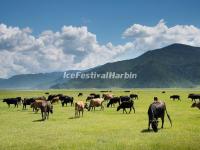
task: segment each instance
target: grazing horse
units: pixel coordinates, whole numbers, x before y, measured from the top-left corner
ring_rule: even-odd
[[[37,113],[40,108],[40,104],[41,106],[40,102],[41,104],[43,100],[35,100],[34,102],[30,104],[30,106],[33,110],[34,111]]]
[[[169,97],[171,98],[169,99],[177,100],[175,99],[180,100],[180,96],[178,95],[173,95]]]
[[[105,93],[110,91],[107,90],[103,90],[99,92]]]
[[[90,95],[86,98],[86,102],[92,100],[90,99],[94,99],[94,95]]]
[[[53,94],[55,95],[51,94],[53,95],[49,95],[47,101],[51,101],[51,103],[55,101],[58,102],[55,100],[58,100],[59,102],[60,96],[63,96],[59,94]]]
[[[22,101],[23,105],[23,109],[26,109],[27,104],[28,105],[32,105],[30,104],[36,101],[34,100],[46,100],[46,99],[43,95],[42,97],[38,97],[28,98],[24,98],[23,103]],[[34,109],[33,110],[34,112]]]
[[[103,93],[102,98],[104,98],[105,101],[110,100],[112,97],[113,99],[113,94],[104,94]]]
[[[172,127],[172,122],[170,117],[167,111],[165,103],[161,101],[155,101],[149,106],[148,113],[149,120],[148,125],[148,130],[150,130],[150,124],[151,126],[152,127],[154,132],[157,132],[158,130],[158,118],[161,118],[162,122],[162,124],[161,128],[163,128],[164,124],[164,121],[165,111]]]
[[[134,99],[138,99],[138,95],[136,94],[130,94],[130,98]]]
[[[117,108],[117,112],[118,111],[121,109],[123,109],[123,113],[126,112],[127,114],[126,108],[129,108],[130,109],[129,114],[133,108],[135,114],[134,101],[132,100],[128,100],[130,101],[125,101],[120,104]]]
[[[44,120],[49,118],[49,112],[53,114],[53,105],[51,105],[51,103],[47,101],[43,101],[42,104],[41,108],[40,106],[42,117],[43,121]]]
[[[42,120],[45,120],[49,118],[49,112],[52,113],[53,113],[53,105],[50,105],[52,104],[48,101],[44,100],[37,100],[32,104],[30,105],[33,106],[37,109],[38,108],[41,110]]]
[[[107,105],[108,108],[111,104],[111,108],[114,104],[118,103],[120,106],[120,98],[118,97],[114,97],[110,99]]]
[[[72,97],[66,96],[64,96],[60,97],[60,98],[62,106],[63,108],[65,104],[67,106],[68,103],[71,103],[71,107],[74,103],[73,100],[75,99]]]
[[[80,112],[82,112],[82,118],[83,116],[85,105],[83,101],[79,101],[75,103],[75,117],[80,117]]]
[[[92,97],[93,95],[93,98],[100,98],[100,94],[90,93],[89,97],[90,95]]]
[[[59,99],[60,101],[59,96],[56,96],[58,97],[54,97],[53,100],[52,98],[50,102],[52,103],[50,104],[59,103]]]
[[[121,103],[127,101],[128,101],[132,99],[128,96],[120,96],[120,101]]]
[[[33,98],[24,98],[23,103],[22,101],[23,105],[23,109],[26,109],[26,106],[29,105],[31,105],[34,101],[35,103],[35,99]],[[33,109],[33,111],[34,111],[34,110]]]
[[[200,102],[200,94],[190,94],[189,93],[188,98],[191,98],[192,101],[196,102],[196,99],[199,99]]]
[[[9,98],[3,99],[3,102],[5,102],[9,105],[7,106],[10,107],[10,104],[14,104],[16,108],[16,105],[18,108],[18,105],[21,101],[21,97],[16,97],[18,98]]]
[[[83,93],[79,93],[78,96],[78,97],[83,96]]]
[[[95,107],[101,107],[101,110],[105,109],[104,108],[103,104],[104,100],[103,98],[97,98],[95,99],[91,99],[90,102],[89,106],[88,111],[90,111],[92,107],[92,111],[93,109],[95,112]]]
[[[124,92],[131,92],[129,90],[125,90]]]
[[[200,102],[196,103],[193,103],[191,106],[192,108],[197,107],[199,110],[200,108]]]

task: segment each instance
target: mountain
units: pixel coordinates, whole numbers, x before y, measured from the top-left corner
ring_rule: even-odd
[[[10,78],[6,79],[0,78],[0,89],[38,89],[57,88],[55,89],[64,88],[110,88],[114,87],[125,88],[155,88],[182,87],[195,87],[200,86],[200,47],[194,47],[186,45],[180,44],[173,44],[166,47],[159,49],[149,51],[138,57],[134,59],[126,60],[110,63],[105,64],[97,67],[82,71],[76,70],[70,70],[66,72],[70,74],[78,72],[86,73],[96,73],[103,74],[107,72],[124,73],[124,72],[138,74],[136,79],[76,79],[64,79],[63,77],[64,73],[62,72],[43,73],[33,74],[26,74],[16,75]]]
[[[47,73],[29,74],[24,74],[12,76],[11,78],[5,79],[0,79],[0,89],[46,89],[56,84],[63,83],[63,82],[67,82],[67,79],[63,79],[64,72],[53,72],[51,73]],[[72,73],[77,71],[75,70],[69,70],[71,71],[66,71],[66,73]]]
[[[186,45],[180,44],[173,44],[166,47],[159,49],[149,51],[138,57],[134,59],[127,60],[110,63],[97,67],[85,72],[87,73],[94,72],[102,74],[108,72],[114,72],[118,73],[131,72],[137,74],[137,79],[97,79],[96,80],[92,79],[72,79],[65,83],[59,83],[52,86],[51,88],[108,88],[112,87],[131,88],[157,88],[166,87],[164,88],[173,87],[195,87],[200,85],[200,47],[194,47]]]

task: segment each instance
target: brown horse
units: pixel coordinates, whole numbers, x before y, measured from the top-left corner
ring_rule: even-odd
[[[51,113],[53,113],[53,106],[49,101],[43,100],[36,100],[35,102],[31,104],[31,107],[35,108],[36,111],[38,108],[41,110],[42,118],[42,120],[44,120],[48,119],[49,115],[49,111]]]
[[[85,105],[83,101],[79,101],[75,103],[75,117],[80,117],[80,111],[82,114],[82,118],[83,116]]]

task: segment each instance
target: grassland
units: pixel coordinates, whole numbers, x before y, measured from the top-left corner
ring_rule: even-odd
[[[191,101],[187,99],[188,93],[200,93],[200,90],[196,89],[131,89],[131,93],[135,93],[139,95],[139,100],[135,100],[136,113],[126,114],[122,114],[122,111],[117,113],[116,108],[107,108],[103,111],[99,111],[91,112],[85,111],[83,118],[74,119],[74,107],[61,107],[61,104],[54,104],[54,114],[50,116],[49,120],[45,121],[37,121],[42,118],[40,113],[34,114],[30,108],[27,110],[22,110],[22,106],[8,108],[6,103],[0,102],[0,150],[30,150],[34,149],[41,150],[54,150],[58,149],[67,150],[141,150],[195,150],[199,149],[200,129],[200,112],[197,108],[191,109]],[[147,111],[149,104],[151,103],[154,96],[158,96],[162,100],[166,101],[167,108],[173,122],[173,127],[171,128],[168,120],[165,117],[165,122],[164,129],[160,129],[157,133],[146,131],[148,122]],[[25,97],[42,96],[47,91],[0,91],[0,99],[8,97],[14,97],[18,96]],[[100,93],[99,90],[94,90],[50,90],[49,93],[62,93],[67,95],[74,96],[75,101],[80,100],[85,100],[87,95],[92,92]],[[181,101],[173,101],[168,98],[173,94],[179,94],[181,97]],[[116,89],[113,92],[116,96],[129,94]],[[77,95],[80,91],[83,92],[83,97],[77,97]],[[165,90],[165,94],[160,93]],[[159,126],[162,125],[160,121]]]

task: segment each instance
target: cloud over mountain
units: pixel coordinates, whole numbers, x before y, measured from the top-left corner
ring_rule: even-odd
[[[123,34],[123,38],[127,38],[130,39],[135,47],[134,48],[139,50],[139,49],[143,50],[147,49],[151,49],[160,48],[173,43],[179,43],[186,44],[194,46],[200,46],[200,29],[192,25],[177,25],[172,27],[168,27],[164,21],[164,19],[160,20],[158,24],[154,26],[146,26],[138,24],[135,24],[125,30]]]
[[[162,19],[157,25],[151,27],[138,24],[134,24],[125,30],[123,34],[123,38],[126,38],[130,41],[122,45],[114,45],[110,42],[103,44],[99,44],[96,35],[93,33],[89,32],[86,26],[79,27],[69,26],[63,26],[60,31],[54,32],[50,30],[44,31],[39,36],[34,36],[30,28],[26,28],[22,29],[18,27],[12,27],[4,24],[0,24],[0,77],[6,77],[17,74],[58,71],[72,69],[84,69],[124,58],[133,58],[143,53],[148,50],[162,47],[174,43],[181,43],[196,46],[200,46],[200,29],[192,25],[177,25],[169,28]]]

